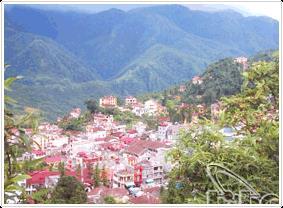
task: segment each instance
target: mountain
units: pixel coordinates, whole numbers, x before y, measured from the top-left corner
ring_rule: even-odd
[[[227,10],[212,13],[194,10],[178,5],[161,5],[134,9],[127,12],[116,9],[112,9],[94,14],[43,10],[24,6],[14,6],[5,12],[5,62],[13,66],[5,72],[5,76],[22,75],[26,78],[17,83],[12,95],[19,98],[20,103],[37,107],[50,114],[52,118],[73,106],[82,106],[85,98],[96,97],[106,94],[111,94],[123,96],[131,94],[135,95],[146,92],[158,91],[185,80],[203,72],[207,65],[219,59],[227,57],[243,55],[252,55],[259,51],[278,48],[279,26],[277,21],[267,17],[244,17],[235,11]]]

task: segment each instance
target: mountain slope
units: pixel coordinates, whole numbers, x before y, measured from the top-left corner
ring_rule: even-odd
[[[239,13],[231,11],[224,11],[212,13],[199,11],[194,11],[179,5],[163,5],[136,9],[126,12],[116,9],[112,9],[94,14],[52,11],[48,11],[21,6],[15,6],[5,12],[5,63],[12,65],[11,69],[6,71],[5,76],[22,75],[26,77],[15,85],[16,90],[12,92],[13,96],[20,98],[20,103],[40,108],[49,113],[52,118],[74,106],[83,106],[83,101],[89,97],[96,98],[104,94],[112,94],[123,96],[131,94],[133,95],[165,89],[171,85],[188,79],[197,74],[201,74],[210,63],[222,58],[243,55],[251,55],[259,51],[278,48],[278,22],[270,18],[264,17],[244,17]]]
[[[45,77],[47,79],[69,79],[76,82],[83,82],[98,79],[99,77],[95,70],[85,66],[80,60],[53,40],[43,36],[35,35],[31,33],[24,32],[10,26],[9,19],[6,23],[5,30],[5,40],[5,62],[10,64],[13,66],[13,70],[8,70],[5,76],[10,76],[21,75],[26,77],[30,80],[34,80]]]

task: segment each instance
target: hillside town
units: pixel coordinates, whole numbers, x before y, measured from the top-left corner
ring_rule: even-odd
[[[99,109],[118,109],[122,112],[130,112],[140,118],[145,115],[157,118],[156,128],[151,129],[141,119],[134,123],[130,128],[122,122],[115,121],[113,115],[99,112],[92,113],[90,119],[81,131],[75,130],[67,130],[60,127],[60,122],[80,118],[83,114],[81,108],[73,108],[65,118],[58,118],[56,123],[42,122],[35,134],[32,129],[26,128],[25,133],[33,140],[33,148],[31,152],[26,152],[17,160],[21,161],[41,159],[46,167],[39,170],[34,170],[29,173],[30,178],[20,182],[21,186],[25,188],[26,194],[30,196],[42,188],[53,189],[61,176],[60,165],[64,165],[64,175],[73,176],[84,185],[88,203],[104,203],[104,198],[111,195],[117,203],[151,204],[160,203],[160,190],[168,184],[167,175],[173,167],[174,163],[166,160],[166,154],[178,140],[180,132],[189,130],[191,126],[197,124],[200,117],[209,112],[212,121],[217,121],[221,112],[221,102],[217,101],[209,106],[203,104],[193,105],[186,103],[182,103],[176,107],[181,110],[191,110],[191,121],[171,122],[168,113],[168,109],[157,100],[151,99],[142,102],[132,95],[124,98],[123,105],[118,105],[117,97],[111,95],[99,98]],[[230,140],[234,135],[232,130],[223,128],[221,132]],[[202,77],[196,76],[190,81],[195,85],[201,85],[203,81]],[[93,175],[94,169],[100,170],[99,177],[102,182],[97,184]],[[234,61],[243,65],[244,69],[246,65],[246,59],[239,57]],[[178,88],[179,93],[184,93],[187,85],[181,84]],[[31,198],[29,203],[35,203]]]
[[[27,195],[31,195],[42,187],[47,188],[51,188],[55,186],[60,177],[59,164],[63,163],[65,168],[65,175],[74,176],[84,184],[87,194],[89,203],[103,203],[103,198],[110,195],[115,198],[117,202],[126,203],[150,203],[148,204],[160,203],[159,194],[161,186],[166,186],[167,182],[166,174],[172,169],[172,162],[164,160],[166,153],[173,147],[174,143],[178,140],[178,136],[181,129],[188,129],[191,124],[198,122],[198,116],[202,115],[206,108],[202,105],[198,105],[197,112],[193,113],[192,123],[171,123],[169,117],[158,117],[158,127],[154,130],[148,130],[147,125],[141,121],[134,124],[130,130],[127,126],[114,120],[113,115],[107,115],[100,113],[94,113],[90,122],[88,122],[83,131],[65,130],[59,127],[58,123],[51,123],[45,122],[40,124],[37,133],[34,135],[32,129],[25,129],[26,134],[30,136],[34,143],[32,151],[23,154],[19,161],[39,159],[43,160],[47,168],[30,172],[30,178],[21,182],[21,186],[25,187]],[[132,96],[125,97],[125,106],[117,106],[117,97],[111,96],[106,96],[100,99],[100,107],[107,108],[118,108],[123,111],[130,111],[139,117],[145,114],[156,116],[166,112],[166,108],[156,101],[152,99],[142,103]],[[97,166],[103,174],[104,185],[95,187],[91,171]],[[82,111],[80,108],[76,108],[69,112],[68,119],[80,118]],[[211,112],[214,118],[218,117],[220,110],[220,103],[214,103],[211,107]],[[179,107],[190,107],[184,103]],[[59,123],[63,118],[58,118]]]

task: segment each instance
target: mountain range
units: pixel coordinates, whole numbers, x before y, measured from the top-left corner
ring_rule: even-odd
[[[20,103],[18,107],[29,106],[40,108],[52,119],[75,106],[82,107],[85,100],[91,98],[97,98],[103,95],[112,94],[121,96],[132,95],[161,90],[173,85],[192,78],[195,74],[201,74],[210,63],[226,57],[243,56],[249,56],[261,51],[269,49],[277,49],[279,40],[279,22],[267,17],[244,17],[240,13],[230,10],[226,10],[215,12],[209,12],[194,10],[178,5],[159,5],[145,8],[140,7],[126,12],[118,9],[112,9],[93,14],[43,10],[26,6],[13,6],[10,10],[5,10],[4,25],[4,62],[12,66],[5,71],[5,76],[23,75],[23,79],[14,84],[11,94]]]

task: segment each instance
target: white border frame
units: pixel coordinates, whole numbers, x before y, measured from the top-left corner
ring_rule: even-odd
[[[1,24],[1,53],[0,51],[1,59],[1,67],[0,71],[1,79],[1,103],[0,107],[1,113],[0,112],[1,118],[1,150],[4,150],[4,134],[3,136],[4,125],[4,69],[4,5],[13,4],[200,4],[239,3],[252,2],[256,3],[263,2],[272,3],[276,3],[280,4],[281,10],[281,18],[279,22],[279,84],[280,82],[279,100],[281,101],[282,97],[282,28],[282,2],[279,0],[254,0],[256,1],[248,0],[247,1],[241,0],[236,1],[226,0],[228,1],[221,0],[217,1],[209,0],[204,1],[200,0],[182,1],[152,1],[148,0],[138,1],[127,0],[121,1],[111,1],[107,0],[103,1],[96,1],[86,0],[82,1],[74,0],[59,1],[53,0],[43,0],[39,1],[33,0],[28,1],[10,0],[2,0],[0,8],[1,10],[1,14],[0,18]],[[112,204],[114,205],[106,204],[60,204],[45,204],[47,205],[39,204],[4,204],[4,156],[3,158],[4,151],[1,151],[1,199],[1,206],[4,207],[78,207],[76,206],[85,207],[154,207],[201,207],[278,207],[278,205],[250,204],[245,205],[239,204],[202,204],[204,205],[198,204]],[[279,139],[280,148],[279,149],[279,202],[281,206],[283,205],[282,198],[282,129],[282,103],[280,101],[279,110],[279,120],[280,124]]]

